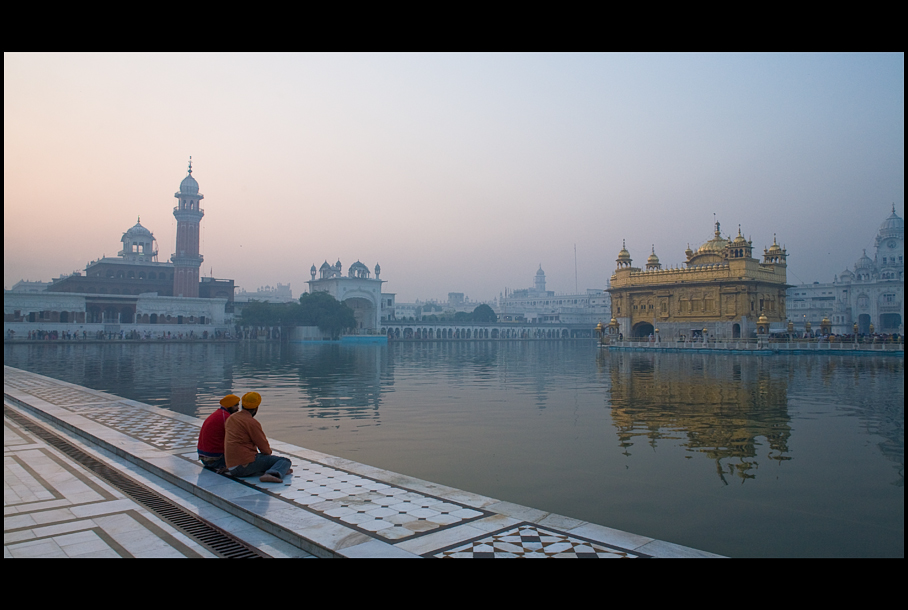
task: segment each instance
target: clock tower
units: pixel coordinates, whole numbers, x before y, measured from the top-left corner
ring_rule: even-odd
[[[875,240],[876,253],[874,262],[881,279],[903,279],[904,261],[904,221],[896,215],[894,204],[891,215],[882,224]]]

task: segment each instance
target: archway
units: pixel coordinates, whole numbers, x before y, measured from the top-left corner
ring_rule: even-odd
[[[644,338],[648,339],[649,335],[654,333],[654,328],[652,324],[647,322],[640,322],[633,326],[632,333],[632,338]]]
[[[103,313],[103,322],[109,324],[115,323],[119,323],[119,313],[115,307],[111,306],[105,309]]]
[[[733,338],[737,339],[741,338],[741,328],[740,324],[736,323],[735,323],[732,328],[733,332]]]
[[[880,332],[885,332],[889,333],[898,331],[902,322],[900,314],[896,313],[886,313],[880,315]]]
[[[344,300],[343,303],[349,307],[353,311],[357,329],[370,330],[374,330],[375,316],[375,308],[372,302],[365,298],[359,297],[352,297]]]
[[[858,318],[858,334],[869,334],[870,330],[869,328],[871,321],[870,315],[866,314],[860,314]]]

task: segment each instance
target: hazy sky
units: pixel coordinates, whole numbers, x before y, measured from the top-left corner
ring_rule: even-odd
[[[829,281],[867,250],[892,207],[904,218],[904,54],[808,55],[645,55],[79,54],[5,54],[4,59],[4,286],[22,279],[47,281],[119,250],[121,234],[140,220],[157,238],[160,261],[168,261],[175,243],[174,199],[191,154],[205,212],[202,227],[203,275],[233,279],[244,289],[290,282],[295,297],[305,290],[313,262],[381,264],[385,290],[404,302],[462,292],[474,300],[491,299],[504,290],[530,287],[541,263],[550,291],[575,291],[575,243],[579,289],[604,288],[624,238],[635,265],[643,266],[653,244],[664,266],[681,264],[688,242],[694,249],[712,237],[714,213],[724,234],[737,235],[738,223],[760,253],[776,237],[789,251],[789,283]]]

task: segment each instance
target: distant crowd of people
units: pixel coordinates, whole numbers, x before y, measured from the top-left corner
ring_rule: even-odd
[[[127,331],[121,330],[117,332],[106,332],[102,330],[95,331],[43,330],[30,330],[23,339],[31,341],[52,341],[59,340],[66,341],[89,340],[127,340],[132,341],[155,340],[207,340],[211,339],[218,340],[232,340],[233,336],[229,331],[221,331],[217,330],[210,332],[206,330],[198,334],[189,329],[188,333],[164,331],[157,333],[147,330],[143,331],[133,330]],[[16,337],[16,332],[10,328],[7,332],[7,339],[13,341]]]

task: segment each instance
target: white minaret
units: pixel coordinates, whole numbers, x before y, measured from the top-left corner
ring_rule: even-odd
[[[535,278],[535,282],[534,287],[537,292],[541,293],[545,293],[545,275],[540,263],[539,269],[536,273]]]

